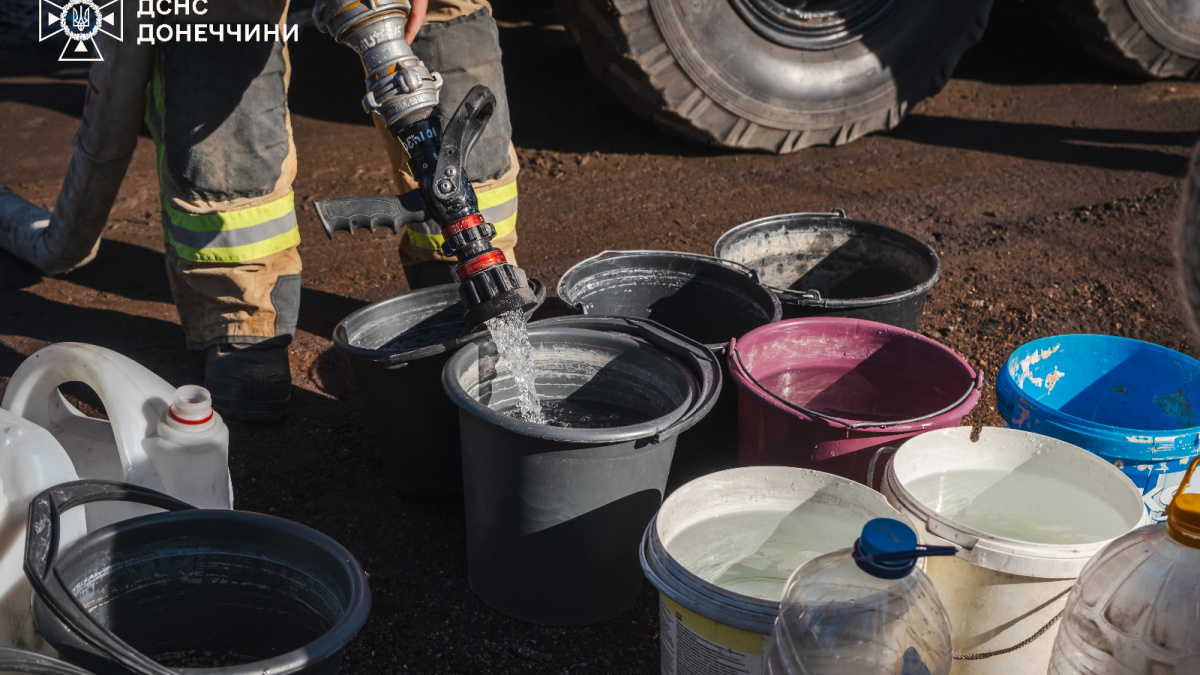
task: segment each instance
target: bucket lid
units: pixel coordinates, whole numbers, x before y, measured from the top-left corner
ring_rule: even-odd
[[[1193,458],[1185,475],[1171,503],[1166,509],[1168,534],[1176,541],[1191,548],[1200,549],[1200,494],[1184,492],[1189,485],[1193,474],[1200,462],[1200,455]]]

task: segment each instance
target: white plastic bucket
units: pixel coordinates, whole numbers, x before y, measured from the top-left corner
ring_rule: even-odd
[[[1066,442],[1023,431],[1003,428],[983,428],[976,442],[971,442],[972,428],[962,427],[929,432],[910,439],[891,457],[881,487],[888,500],[909,518],[926,544],[959,546],[956,557],[930,558],[926,570],[950,616],[956,657],[952,675],[1005,675],[1046,672],[1057,629],[1056,619],[1065,606],[1068,593],[1087,561],[1115,537],[1148,522],[1140,491],[1121,471],[1097,456]],[[954,474],[975,471],[1013,471],[1019,468],[1024,474],[1055,479],[1089,492],[1113,508],[1102,524],[1105,538],[1066,544],[1037,543],[990,533],[946,518],[907,489],[920,479],[946,474],[948,484],[954,484]],[[966,655],[978,657],[974,659],[957,658]]]
[[[668,498],[649,525],[642,541],[641,562],[646,575],[660,592],[660,646],[662,675],[764,675],[772,628],[779,609],[779,601],[731,591],[696,575],[702,557],[709,570],[727,565],[746,556],[766,551],[766,558],[751,558],[749,565],[772,563],[771,576],[783,575],[778,587],[805,560],[796,558],[795,551],[782,550],[778,559],[769,556],[782,537],[786,547],[801,546],[814,556],[851,546],[866,522],[874,518],[900,516],[880,494],[856,482],[827,473],[790,467],[746,467],[717,472],[687,483]],[[844,524],[845,536],[815,536],[800,542],[786,537],[807,531],[794,525],[824,516],[840,520],[838,533]],[[714,522],[737,524],[719,537],[704,529]],[[704,541],[711,542],[711,551],[703,551]],[[802,513],[806,521],[796,521]]]

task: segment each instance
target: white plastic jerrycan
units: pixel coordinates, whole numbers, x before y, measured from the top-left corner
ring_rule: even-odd
[[[1,407],[48,430],[68,454],[79,477],[122,481],[161,491],[201,508],[232,508],[232,491],[228,469],[228,428],[212,409],[210,395],[202,387],[191,385],[177,389],[141,365],[109,349],[78,343],[60,343],[38,350],[19,367],[9,382]],[[156,511],[148,506],[119,503],[97,503],[84,507],[89,532],[111,523]],[[110,420],[94,419],[80,412],[64,398],[57,388],[66,382],[80,382],[95,390]]]
[[[0,517],[0,645],[41,652],[54,655],[53,649],[35,632],[31,614],[31,588],[23,572],[28,507],[31,500],[45,489],[77,478],[75,469],[66,452],[50,433],[34,424],[0,408],[0,507],[3,511]],[[85,533],[84,511],[77,509],[64,513],[60,543],[65,548]]]

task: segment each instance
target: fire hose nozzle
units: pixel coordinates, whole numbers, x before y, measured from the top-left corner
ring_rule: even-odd
[[[407,0],[323,0],[313,9],[316,25],[359,53],[368,74],[364,109],[380,116],[408,153],[408,166],[419,187],[417,191],[397,197],[362,196],[321,200],[315,208],[329,237],[336,231],[389,227],[397,232],[403,225],[431,219],[440,226],[443,240],[441,252],[458,260],[459,295],[466,309],[465,320],[471,330],[508,311],[529,309],[537,304],[524,272],[507,261],[503,253],[490,244],[497,231],[481,216],[474,190],[464,169],[466,158],[496,108],[495,94],[480,84],[469,92],[443,130],[438,98],[442,83],[440,75],[430,72],[403,38],[410,6]]]

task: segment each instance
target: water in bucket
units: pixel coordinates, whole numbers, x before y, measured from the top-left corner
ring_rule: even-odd
[[[512,310],[487,321],[486,324],[502,360],[510,370],[519,393],[518,405],[521,415],[525,420],[540,424],[547,424],[536,390],[536,369],[527,330],[525,315],[521,310]]]
[[[559,427],[585,429],[599,429],[612,428],[642,423],[652,418],[651,414],[641,410],[605,401],[593,401],[579,402],[566,399],[548,400],[539,398],[544,424]],[[519,405],[503,410],[502,414],[515,418],[526,419]]]
[[[1081,544],[1109,540],[1129,530],[1123,515],[1099,493],[1057,477],[1052,473],[1024,465],[1015,469],[962,469],[931,474],[913,480],[905,485],[913,496],[943,516],[966,526],[994,535],[1041,544],[1060,545]]]
[[[860,365],[850,370],[840,365],[807,365],[759,378],[762,386],[790,402],[826,415],[868,422],[889,422],[917,417],[928,412],[929,404],[922,396],[913,396],[913,392],[930,390],[930,385],[906,374],[891,370]],[[947,397],[940,390],[935,394]]]
[[[673,556],[686,569],[702,579],[732,592],[777,602],[791,573],[810,560],[829,551],[845,547],[852,543],[861,529],[861,523],[840,518],[826,503],[807,501],[791,510],[775,509],[751,509],[722,513],[691,525],[674,536],[669,544]]]

